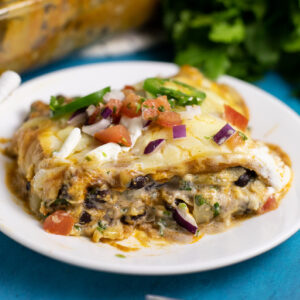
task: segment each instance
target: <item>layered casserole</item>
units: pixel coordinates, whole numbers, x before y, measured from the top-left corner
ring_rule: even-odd
[[[91,237],[94,242],[126,239],[137,230],[144,232],[149,237],[168,241],[187,242],[212,228],[227,229],[235,220],[265,213],[276,208],[289,186],[292,176],[288,157],[280,148],[252,139],[248,125],[249,115],[247,107],[241,96],[231,87],[208,80],[197,70],[186,65],[172,78],[149,78],[133,86],[124,86],[120,91],[105,87],[87,96],[72,98],[60,95],[51,97],[50,105],[39,101],[33,103],[27,118],[15,134],[7,152],[16,160],[14,187],[28,204],[30,209],[41,221],[46,232],[55,234]]]

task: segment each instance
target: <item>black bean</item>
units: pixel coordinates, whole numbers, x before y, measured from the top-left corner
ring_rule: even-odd
[[[178,198],[176,198],[175,200],[175,204],[178,206],[180,203],[184,203],[186,202]]]
[[[72,197],[71,196],[68,192],[69,186],[67,184],[63,184],[60,189],[57,196],[56,200],[51,204],[51,207],[64,206],[70,205],[69,204],[68,200],[71,200]]]
[[[135,216],[131,216],[132,221],[133,220],[137,220],[146,215],[146,211],[143,213]]]
[[[158,188],[157,187],[155,182],[151,182],[151,183],[146,186],[145,185],[145,190],[148,191],[149,191],[154,188]]]
[[[65,206],[69,205],[69,202],[65,199],[61,198],[57,198],[51,205],[51,207],[55,207],[60,206],[58,207]]]
[[[164,206],[167,211],[173,211],[174,209],[169,203],[165,202],[164,201]]]
[[[128,187],[130,189],[140,189],[144,187],[150,182],[150,178],[147,176],[137,176],[136,178],[132,179]]]
[[[58,193],[58,194],[57,198],[60,199],[65,199],[66,201],[71,199],[71,197],[68,192],[69,187],[67,186],[69,185],[63,184],[60,189]]]
[[[153,181],[151,183],[146,186],[145,185],[145,190],[148,191],[152,189],[158,189],[167,184],[167,182],[163,183],[160,183]]]
[[[28,180],[26,183],[26,190],[29,191],[30,191],[31,187],[31,184]]]
[[[99,207],[99,203],[100,204],[106,203],[105,198],[108,194],[108,190],[100,190],[100,188],[98,187],[89,187],[87,190],[87,192],[84,204],[86,208],[90,209],[95,208],[97,209]]]
[[[83,225],[91,222],[91,216],[88,212],[84,211],[81,216],[79,222],[82,226]]]
[[[127,216],[123,215],[120,219],[121,222],[126,225],[130,225],[130,224],[127,220]]]
[[[251,179],[255,179],[257,176],[256,172],[251,170],[247,169],[244,174],[243,174],[233,183],[236,185],[240,187],[244,187],[248,184]]]

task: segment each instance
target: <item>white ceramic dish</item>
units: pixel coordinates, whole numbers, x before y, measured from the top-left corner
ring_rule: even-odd
[[[0,155],[0,230],[11,238],[29,248],[50,257],[72,264],[97,270],[121,273],[140,274],[177,274],[208,270],[228,265],[248,259],[269,250],[287,239],[300,228],[300,204],[299,200],[300,186],[300,158],[299,154],[300,142],[300,120],[297,114],[272,96],[249,84],[224,75],[220,80],[235,87],[244,97],[250,109],[251,115],[251,124],[254,137],[278,144],[289,154],[292,160],[295,177],[292,187],[277,210],[258,217],[247,220],[240,225],[220,234],[204,236],[199,242],[188,245],[175,245],[163,248],[145,248],[135,252],[126,253],[126,259],[122,259],[116,256],[120,251],[108,245],[102,244],[95,244],[86,238],[65,237],[53,235],[44,232],[38,221],[28,214],[12,200],[12,196],[5,185],[5,172],[4,165],[7,159]],[[118,88],[124,85],[133,83],[147,77],[159,75],[166,76],[174,74],[178,68],[173,64],[154,62],[124,62],[120,63],[95,64],[72,68],[52,73],[32,80],[22,85],[7,101],[0,105],[0,137],[10,137],[19,125],[29,108],[31,102],[38,99],[48,101],[51,95],[61,93],[68,95],[83,95],[108,85]]]

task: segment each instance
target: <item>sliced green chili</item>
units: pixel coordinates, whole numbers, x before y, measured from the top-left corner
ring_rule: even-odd
[[[63,105],[63,101],[61,98],[51,97],[50,106],[51,111],[52,109],[52,117],[57,118],[69,113],[72,113],[82,108],[87,107],[90,105],[96,105],[101,102],[103,101],[103,96],[108,92],[110,92],[110,87],[107,87],[103,89],[83,97],[77,99],[67,104]]]
[[[195,105],[200,105],[206,97],[205,93],[189,85],[176,80],[171,79],[153,78],[149,78],[144,81],[144,89],[148,92],[156,96],[161,95],[166,95],[169,101],[171,100],[175,100],[176,105],[183,106],[197,104]],[[188,93],[185,93],[173,88],[168,88],[163,85],[168,82],[175,83],[176,85],[181,86],[188,90]]]

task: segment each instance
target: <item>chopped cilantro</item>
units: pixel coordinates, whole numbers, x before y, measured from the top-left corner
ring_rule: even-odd
[[[205,199],[202,195],[195,195],[195,201],[196,205],[200,206],[206,203],[207,203]]]
[[[248,138],[243,132],[239,131],[238,132],[239,135],[245,142]]]
[[[107,157],[107,154],[104,152],[102,152],[102,155],[105,157]]]
[[[121,254],[116,254],[115,256],[119,258],[125,259],[127,257],[125,255]]]
[[[187,181],[183,181],[180,187],[180,191],[181,190],[191,191],[192,190],[191,185],[191,183]]]
[[[220,213],[220,206],[218,202],[214,203],[213,207],[214,217],[218,216]]]
[[[139,103],[137,103],[136,112],[137,114],[141,109],[141,104]]]
[[[74,225],[74,227],[76,230],[80,230],[80,226],[78,225]]]
[[[200,236],[200,232],[199,228],[196,232],[195,236],[198,237]]]
[[[64,98],[63,97],[59,97],[51,96],[50,104],[49,106],[52,111],[54,111],[62,106],[64,102]]]
[[[213,138],[213,136],[204,136],[205,139],[209,140]]]
[[[100,221],[99,220],[98,225],[96,229],[100,232],[102,233],[107,227],[107,226]]]
[[[171,108],[175,108],[176,102],[176,100],[172,98],[173,99],[168,99],[169,105],[170,103]]]
[[[158,107],[158,109],[160,112],[164,112],[165,111],[165,107],[162,105]]]
[[[171,217],[172,213],[171,211],[167,211],[167,210],[163,212],[164,215],[169,217],[170,215]]]
[[[51,204],[54,205],[58,205],[56,206],[61,205],[69,205],[69,203],[66,199],[62,198],[58,198]]]
[[[113,113],[115,114],[117,110],[117,107],[115,105],[113,108]]]
[[[88,161],[92,161],[92,158],[88,156],[87,156],[84,158]]]
[[[165,226],[160,222],[157,223],[159,227],[159,232],[160,236],[164,236],[164,232]]]

